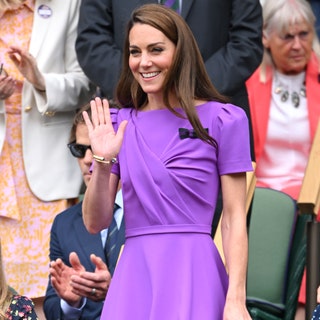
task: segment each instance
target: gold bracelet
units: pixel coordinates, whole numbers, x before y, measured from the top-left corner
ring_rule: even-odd
[[[93,156],[94,160],[95,160],[100,163],[110,164],[111,163],[113,164],[119,162],[116,160],[118,159],[114,157],[110,160],[105,160],[105,158],[100,156],[94,155]]]

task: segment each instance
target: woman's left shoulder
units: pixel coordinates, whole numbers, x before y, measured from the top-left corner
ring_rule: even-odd
[[[12,298],[11,302],[7,311],[6,314],[8,317],[8,319],[17,320],[21,319],[36,320],[38,319],[34,310],[34,305],[33,301],[29,298],[25,296],[18,295],[14,295]]]
[[[202,114],[203,116],[208,117],[208,116],[215,117],[221,120],[221,121],[226,120],[239,120],[244,118],[245,120],[246,116],[245,111],[241,108],[237,106],[230,103],[225,103],[214,101],[210,101],[198,106],[198,111],[200,115]]]

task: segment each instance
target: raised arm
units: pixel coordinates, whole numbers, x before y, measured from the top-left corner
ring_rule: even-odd
[[[96,99],[91,101],[92,123],[85,111],[83,115],[88,128],[91,145],[95,161],[94,160],[92,176],[86,190],[83,203],[83,215],[85,226],[90,233],[96,233],[109,226],[111,222],[113,213],[113,209],[119,178],[117,175],[111,173],[113,159],[116,159],[120,150],[126,125],[126,120],[120,124],[117,132],[115,132],[112,123],[109,110],[109,105],[107,99],[94,98]]]

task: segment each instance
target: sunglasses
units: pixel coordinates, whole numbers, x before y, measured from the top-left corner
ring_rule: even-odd
[[[76,142],[72,142],[67,145],[70,150],[72,155],[77,158],[84,158],[87,150],[90,149],[92,152],[91,146],[89,145],[77,144]]]

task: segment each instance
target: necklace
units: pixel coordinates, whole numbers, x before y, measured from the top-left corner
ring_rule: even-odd
[[[292,105],[296,108],[298,108],[300,104],[300,97],[302,97],[306,98],[306,92],[305,79],[302,84],[302,85],[298,91],[294,90],[291,93],[288,88],[288,85],[284,85],[283,83],[276,81],[278,82],[275,87],[274,92],[279,95],[282,102],[286,102],[291,96],[291,101]]]

